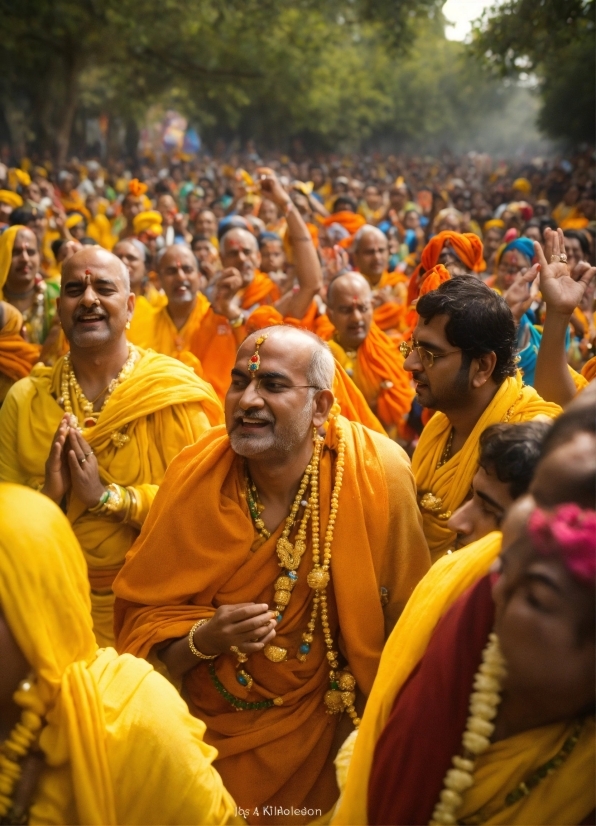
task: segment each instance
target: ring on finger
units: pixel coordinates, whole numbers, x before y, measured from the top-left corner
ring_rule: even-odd
[[[567,255],[563,253],[559,256],[561,264],[562,263],[567,263]]]
[[[87,460],[85,456],[81,457],[83,458],[78,459],[80,465],[84,464]]]
[[[93,455],[94,455],[94,451],[92,450],[88,451],[90,452],[84,454],[86,458],[87,457]]]
[[[550,263],[562,261],[561,260],[561,256],[557,254],[553,254],[551,256]]]

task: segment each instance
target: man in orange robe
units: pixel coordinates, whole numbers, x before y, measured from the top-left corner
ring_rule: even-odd
[[[334,337],[328,344],[336,359],[350,376],[390,435],[397,435],[404,418],[409,411],[415,394],[409,376],[403,369],[403,358],[394,342],[375,324],[373,313],[373,297],[371,289],[365,278],[357,273],[348,273],[336,277],[330,284],[327,295],[327,314],[335,329]]]
[[[384,642],[417,581],[430,565],[417,508],[413,480],[405,453],[389,439],[341,417],[331,419],[325,439],[317,435],[332,411],[335,364],[327,347],[311,333],[287,327],[271,327],[250,336],[240,348],[226,400],[226,427],[215,428],[173,462],[140,537],[115,584],[118,600],[116,627],[119,650],[151,659],[179,680],[191,711],[207,724],[206,740],[218,749],[217,769],[250,822],[303,823],[330,808],[337,796],[333,762],[338,747],[357,719],[372,684]]]
[[[388,240],[384,233],[376,227],[366,224],[355,235],[352,248],[352,256],[356,270],[364,276],[372,289],[375,323],[381,330],[395,334],[399,337],[404,328],[408,278],[403,272],[388,272],[389,258]]]
[[[312,299],[322,287],[323,279],[320,264],[314,244],[302,217],[271,170],[265,170],[259,182],[262,192],[279,207],[287,219],[287,234],[292,241],[294,252],[294,270],[298,285],[298,290],[281,296],[277,287],[270,278],[260,271],[261,257],[255,237],[249,231],[239,228],[230,230],[220,239],[220,255],[224,270],[214,288],[218,297],[191,339],[189,348],[201,362],[205,377],[212,385],[220,398],[224,398],[230,382],[230,372],[234,364],[237,348],[246,335],[245,322],[258,307],[273,305],[285,316],[300,319],[317,311]],[[240,274],[242,287],[233,289],[232,282],[222,283],[232,271]],[[226,317],[219,309],[219,302],[225,303],[229,310]]]

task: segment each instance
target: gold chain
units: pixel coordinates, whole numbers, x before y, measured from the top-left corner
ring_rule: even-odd
[[[61,383],[61,396],[58,402],[69,415],[74,416],[72,404],[71,389],[81,406],[84,416],[83,427],[94,427],[99,417],[117,386],[127,379],[132,372],[136,363],[138,355],[137,351],[132,344],[128,343],[128,356],[122,368],[116,377],[111,381],[106,389],[93,401],[87,399],[75,375],[71,362],[70,353],[65,354],[62,370]],[[99,411],[94,412],[94,403],[105,392],[106,396]]]

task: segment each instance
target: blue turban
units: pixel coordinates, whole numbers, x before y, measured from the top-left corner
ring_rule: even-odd
[[[520,252],[531,261],[535,254],[533,242],[530,238],[524,237],[520,237],[508,243],[503,250],[501,256],[511,250],[516,250]]]

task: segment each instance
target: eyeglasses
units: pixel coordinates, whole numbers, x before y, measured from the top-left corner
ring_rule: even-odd
[[[419,359],[425,369],[429,369],[433,367],[435,360],[461,351],[461,348],[456,350],[450,351],[446,353],[436,354],[420,346],[415,344],[411,341],[406,343],[405,341],[400,344],[399,349],[401,354],[405,359],[411,354],[413,350],[416,350]]]
[[[274,378],[269,378],[265,377],[261,378],[247,379],[243,377],[234,376],[231,382],[230,391],[239,393],[243,392],[250,384],[254,384],[255,392],[263,398],[282,394],[293,389],[310,388],[319,391],[323,389],[317,386],[311,385],[289,385]]]

